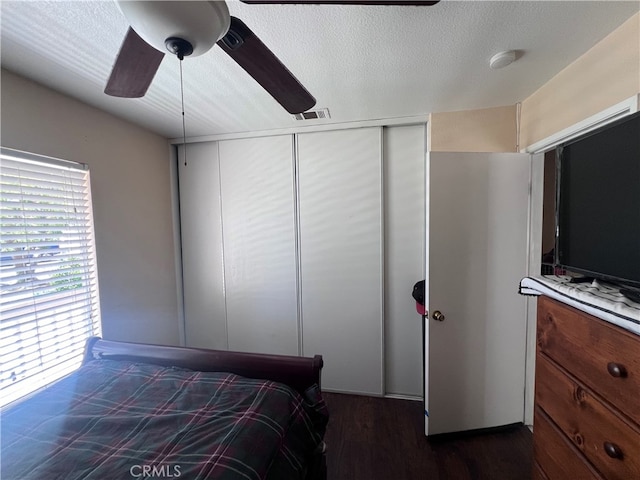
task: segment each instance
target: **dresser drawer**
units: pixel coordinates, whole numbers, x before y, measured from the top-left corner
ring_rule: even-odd
[[[540,478],[559,479],[602,480],[602,478],[586,460],[583,456],[552,422],[540,408],[536,407],[534,413],[534,457],[539,467],[542,471]]]
[[[611,410],[588,389],[570,377],[550,360],[539,353],[536,364],[536,404],[547,414],[570,441],[605,478],[625,480],[633,478],[640,478],[640,429]]]
[[[553,359],[585,384],[619,409],[637,423],[640,423],[640,337],[625,330],[567,306],[546,297],[541,297],[538,302],[537,333],[537,341],[538,351]]]
[[[534,464],[532,480],[549,480],[549,479],[544,472],[540,466],[537,462],[534,462]]]

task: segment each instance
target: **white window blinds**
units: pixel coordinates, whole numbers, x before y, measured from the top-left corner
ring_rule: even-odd
[[[89,172],[84,165],[34,155],[2,148],[0,155],[0,241],[1,247],[0,278],[0,404],[5,405],[69,373],[80,365],[86,338],[100,334],[99,302]]]

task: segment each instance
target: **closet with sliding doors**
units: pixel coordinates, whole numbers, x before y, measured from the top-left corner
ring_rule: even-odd
[[[425,124],[404,126],[381,126],[224,140],[188,144],[186,166],[182,149],[178,149],[178,175],[186,346],[275,354],[304,355],[324,355],[323,384],[324,390],[376,395],[388,394],[420,398],[423,393],[422,320],[411,297],[413,284],[424,277],[425,225],[424,201]]]

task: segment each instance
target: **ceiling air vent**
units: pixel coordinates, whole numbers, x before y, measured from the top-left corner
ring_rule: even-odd
[[[293,115],[296,120],[303,120],[327,119],[331,118],[329,111],[326,107],[325,109],[311,110],[301,113],[295,114]]]

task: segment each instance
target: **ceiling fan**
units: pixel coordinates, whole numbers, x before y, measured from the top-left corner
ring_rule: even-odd
[[[157,71],[166,51],[174,54],[181,60],[187,56],[197,56],[205,53],[217,44],[291,114],[301,113],[313,107],[317,101],[259,38],[238,18],[230,16],[227,5],[224,1],[140,1],[115,0],[130,25],[114,65],[105,89],[106,94],[117,97],[136,98],[144,96]],[[423,6],[433,5],[439,1],[366,0],[240,0],[248,4],[305,4]]]

